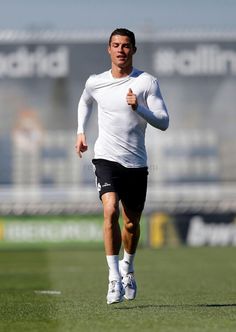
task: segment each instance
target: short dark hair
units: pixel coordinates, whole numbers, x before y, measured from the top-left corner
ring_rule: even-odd
[[[109,46],[111,43],[112,37],[116,35],[126,36],[129,37],[130,41],[130,42],[132,45],[134,49],[136,49],[136,45],[135,36],[133,32],[125,28],[118,28],[114,30],[111,34],[109,40]]]

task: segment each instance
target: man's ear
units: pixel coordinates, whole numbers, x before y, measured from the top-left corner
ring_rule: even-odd
[[[108,45],[107,50],[107,51],[110,55],[110,45]]]
[[[133,48],[133,54],[135,54],[137,50],[137,47],[135,45]]]

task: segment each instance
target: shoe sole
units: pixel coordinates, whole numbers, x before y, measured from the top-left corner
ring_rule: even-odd
[[[108,305],[115,304],[123,302],[124,299],[122,298],[121,300],[113,301],[107,301],[107,303]]]
[[[124,293],[121,298],[114,301],[108,301],[107,299],[107,304],[112,304],[119,303],[124,301]]]
[[[124,296],[124,297],[126,300],[131,301],[135,299],[136,295],[132,298],[128,298],[130,297]]]
[[[120,299],[118,299],[114,301],[108,301],[107,299],[107,303],[108,305],[113,304],[120,303],[124,301],[125,292],[123,291]]]

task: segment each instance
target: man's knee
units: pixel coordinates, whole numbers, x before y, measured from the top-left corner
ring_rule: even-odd
[[[102,196],[103,206],[104,214],[104,218],[105,222],[109,222],[118,221],[119,217],[119,202],[115,194],[114,196],[113,193],[107,193]]]
[[[124,227],[128,233],[136,233],[137,231],[138,229],[139,231],[140,225],[139,219],[136,220],[124,220]]]
[[[104,207],[104,218],[107,219],[114,220],[119,218],[119,209],[117,205],[115,204],[106,204]]]

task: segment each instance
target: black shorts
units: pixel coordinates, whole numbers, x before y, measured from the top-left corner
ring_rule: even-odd
[[[106,160],[102,159],[93,159],[92,161],[95,167],[95,172],[98,192],[99,192],[100,199],[103,194],[109,192],[113,192],[117,193],[119,198],[124,206],[134,211],[141,211],[143,210],[146,198],[147,187],[148,167],[134,168],[127,168],[116,162]]]

